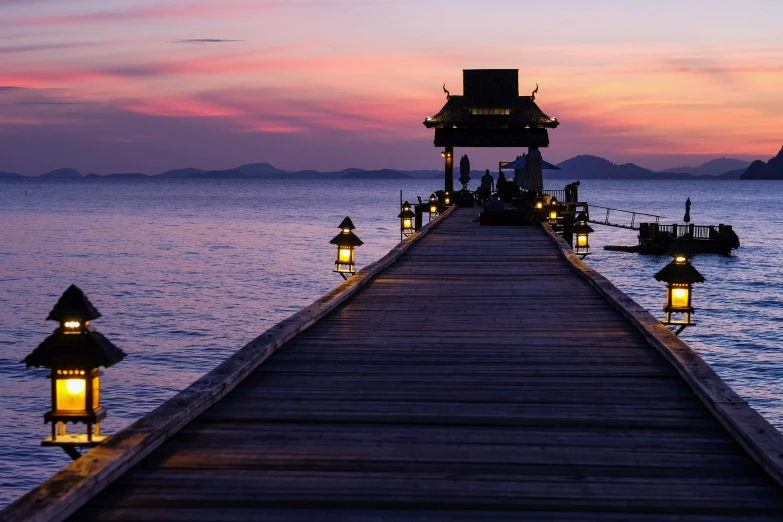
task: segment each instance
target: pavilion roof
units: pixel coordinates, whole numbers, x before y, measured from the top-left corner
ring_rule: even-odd
[[[546,115],[533,100],[532,96],[517,96],[515,101],[507,102],[504,106],[490,107],[473,107],[467,104],[464,96],[451,95],[445,104],[437,114],[426,119],[423,123],[427,128],[460,127],[466,128],[497,127],[501,126],[511,128],[555,128],[560,124],[557,120]],[[510,114],[489,115],[481,114],[472,114],[472,108],[481,109],[509,109]]]

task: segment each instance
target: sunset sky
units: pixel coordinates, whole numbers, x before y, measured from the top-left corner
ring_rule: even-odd
[[[562,122],[550,135],[552,145],[543,155],[552,162],[587,153],[658,169],[694,164],[718,156],[769,159],[783,145],[783,2],[770,0],[587,1],[343,0],[0,0],[0,170],[30,174],[67,166],[86,172],[154,172],[189,166],[215,170],[263,160],[283,169],[337,170],[348,167],[413,169],[442,167],[440,155],[422,121],[444,105],[443,82],[455,94],[462,93],[461,72],[463,68],[518,68],[522,94],[540,85],[536,101],[544,111]],[[468,151],[477,168],[513,157],[522,151]]]

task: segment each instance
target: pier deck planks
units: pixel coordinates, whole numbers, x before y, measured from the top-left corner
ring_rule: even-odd
[[[479,227],[473,210],[461,208],[412,248],[356,296],[285,345],[235,389],[72,515],[72,520],[564,520],[776,520],[783,516],[783,491],[719,424],[675,371],[621,315],[567,265],[548,236],[538,227]]]

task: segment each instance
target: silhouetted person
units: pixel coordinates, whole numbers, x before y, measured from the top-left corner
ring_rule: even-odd
[[[484,202],[490,200],[492,193],[494,189],[494,179],[490,172],[487,168],[484,175],[481,179],[481,197]]]
[[[503,172],[501,171],[497,180],[496,187],[499,198],[501,202],[505,201],[506,189],[507,181]]]
[[[566,202],[578,202],[578,187],[581,183],[577,180],[576,182],[566,185],[565,190]]]

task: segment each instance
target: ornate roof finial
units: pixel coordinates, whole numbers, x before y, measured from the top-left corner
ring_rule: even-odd
[[[449,100],[450,98],[450,94],[448,90],[446,88],[444,82],[443,86],[443,90],[446,95],[446,99]]]
[[[538,92],[539,88],[538,84],[536,82],[536,87],[534,91],[533,91],[531,95],[531,98],[534,102],[536,94]]]

